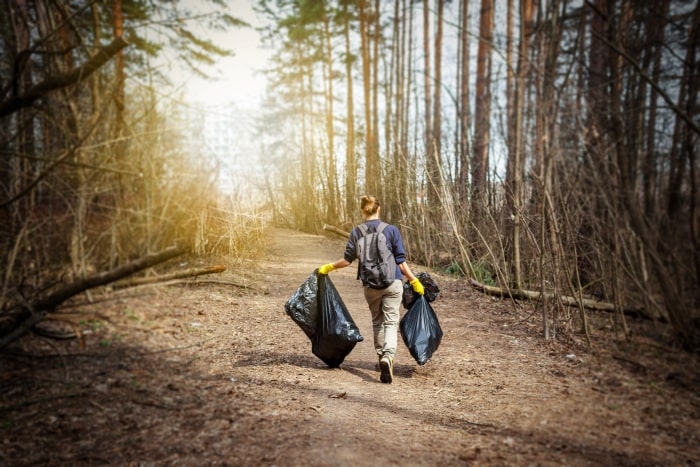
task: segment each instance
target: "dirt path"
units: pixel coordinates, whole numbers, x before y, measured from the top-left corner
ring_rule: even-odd
[[[539,334],[539,317],[526,308],[478,294],[461,281],[430,272],[442,289],[434,305],[445,335],[432,361],[420,368],[400,341],[393,385],[380,384],[372,346],[370,319],[353,266],[330,275],[364,337],[339,369],[329,369],[311,353],[311,342],[283,311],[284,303],[316,266],[341,257],[344,241],[273,228],[269,233],[269,251],[254,264],[238,263],[218,280],[244,275],[254,288],[246,290],[227,284],[207,283],[140,288],[65,309],[63,313],[82,311],[79,327],[85,331],[83,348],[77,340],[57,344],[30,337],[0,354],[0,465],[126,465],[526,465],[700,465],[700,379],[697,356],[679,352],[661,352],[656,344],[664,333],[645,322],[629,322],[635,336],[631,342],[614,341],[609,316],[593,319],[594,349],[588,350],[576,335],[562,328],[557,341],[544,343]]]

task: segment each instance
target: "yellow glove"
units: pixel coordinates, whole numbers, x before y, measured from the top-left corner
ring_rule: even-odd
[[[334,263],[329,263],[323,265],[318,268],[318,273],[321,274],[325,275],[335,270],[336,269],[333,264]]]
[[[414,291],[420,295],[424,295],[424,288],[418,278],[415,278],[409,282],[412,287]]]

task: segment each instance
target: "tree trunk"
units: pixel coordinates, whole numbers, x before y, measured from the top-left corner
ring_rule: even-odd
[[[437,14],[436,21],[434,71],[435,76],[433,89],[434,91],[434,105],[432,114],[433,120],[433,129],[431,133],[432,142],[428,154],[428,171],[431,183],[428,189],[428,193],[431,216],[431,224],[438,228],[442,225],[441,192],[442,182],[441,165],[442,167],[441,145],[442,133],[441,122],[442,104],[441,98],[442,88],[442,54],[443,22],[444,0],[436,0],[437,4]]]
[[[372,118],[371,93],[372,88],[371,75],[370,43],[369,35],[370,21],[367,14],[367,9],[366,0],[359,0],[359,22],[361,45],[361,56],[363,83],[364,105],[365,139],[365,192],[372,192],[374,180],[376,180],[377,175],[374,163],[375,159],[372,149],[374,147],[373,138]]]
[[[336,222],[338,216],[337,207],[337,185],[336,181],[337,173],[335,155],[334,120],[334,92],[333,83],[334,77],[332,48],[329,13],[324,11],[322,20],[323,24],[325,52],[325,76],[326,90],[325,99],[326,111],[325,115],[326,129],[326,135],[328,147],[328,156],[326,159],[327,168],[326,173],[328,188],[326,219]]]
[[[121,140],[123,136],[125,124],[125,71],[124,56],[121,49],[117,53],[115,68],[115,79],[116,89],[114,94],[115,112],[115,120],[114,137],[116,142],[116,157],[118,161],[123,161],[126,149],[123,141]],[[123,35],[123,21],[122,0],[115,0],[113,7],[113,35],[116,40],[122,39]]]
[[[493,33],[494,9],[494,0],[481,0],[479,40],[477,60],[475,110],[474,148],[472,159],[472,188],[474,208],[478,213],[486,207],[487,175],[489,156],[491,113],[491,64]]]
[[[512,227],[511,231],[512,251],[511,263],[512,281],[515,287],[519,288],[522,284],[521,261],[521,243],[520,245],[522,214],[522,183],[524,162],[523,139],[524,126],[523,117],[525,109],[525,95],[527,83],[526,79],[529,73],[530,65],[529,55],[530,51],[530,39],[534,29],[534,21],[536,6],[532,0],[522,0],[520,4],[520,14],[521,22],[516,73],[512,103],[513,107],[511,129],[513,133],[509,133],[509,154],[506,184],[506,201],[509,208],[506,214],[510,216]]]
[[[425,115],[424,119],[425,123],[425,152],[426,164],[430,164],[430,157],[433,153],[432,119],[431,90],[431,83],[432,79],[431,75],[430,48],[430,30],[429,7],[429,0],[423,0],[423,43],[424,65],[423,79],[424,79],[424,108]],[[426,188],[430,191],[430,186]]]
[[[345,191],[345,214],[346,218],[350,218],[355,213],[357,206],[357,172],[355,134],[354,101],[352,59],[350,36],[350,13],[348,7],[349,2],[344,2],[344,26],[345,48],[346,81],[347,85],[346,90],[347,97],[346,112],[346,130],[347,134],[346,147],[345,176],[346,176]]]
[[[380,160],[379,145],[379,107],[378,103],[379,89],[379,59],[380,55],[379,50],[379,44],[381,41],[382,31],[381,29],[380,0],[375,0],[373,24],[374,33],[372,38],[373,40],[373,51],[371,55],[372,75],[372,126],[372,143],[368,153],[371,158],[371,176],[368,180],[370,188],[370,192],[375,194],[379,199],[383,199],[383,194],[382,171]]]
[[[651,219],[658,220],[660,215],[656,199],[658,180],[658,167],[656,144],[656,132],[658,103],[659,95],[655,87],[650,86],[649,107],[647,112],[646,137],[642,170],[642,178],[644,198],[644,207]],[[662,67],[661,61],[662,57],[665,30],[664,25],[668,12],[670,0],[664,0],[655,3],[652,12],[649,16],[647,29],[650,42],[648,54],[652,63],[651,77],[653,82],[660,82]]]
[[[470,64],[469,0],[460,0],[460,9],[459,46],[460,50],[459,69],[458,73],[459,105],[457,106],[458,150],[457,198],[460,205],[466,205],[469,191],[468,185],[469,163],[469,148],[471,115],[469,94]]]

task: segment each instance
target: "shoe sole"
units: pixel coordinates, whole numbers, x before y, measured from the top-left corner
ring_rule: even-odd
[[[393,379],[391,364],[385,361],[380,361],[379,365],[381,373],[380,377],[380,381],[387,384],[392,383]]]

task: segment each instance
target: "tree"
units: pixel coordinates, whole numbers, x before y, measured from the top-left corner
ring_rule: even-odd
[[[504,2],[504,23],[497,22],[494,0],[479,0],[477,35],[470,29],[471,2],[462,0],[455,11],[442,2],[396,0],[390,4],[367,0],[322,3],[326,11],[342,13],[337,29],[319,19],[306,22],[303,51],[285,35],[300,22],[301,2],[279,0],[271,10],[279,52],[299,51],[295,60],[281,53],[274,75],[282,93],[276,101],[287,113],[294,147],[279,185],[293,188],[286,202],[329,208],[334,199],[321,196],[327,183],[308,179],[312,161],[331,179],[335,168],[346,183],[336,189],[346,200],[346,214],[354,214],[358,186],[385,198],[385,213],[405,226],[413,260],[452,269],[515,288],[540,288],[548,301],[542,308],[544,335],[554,339],[561,320],[559,294],[571,292],[583,304],[588,293],[610,301],[621,311],[628,300],[641,301],[662,319],[667,317],[686,344],[692,340],[689,312],[699,304],[698,277],[697,174],[697,4],[683,0],[669,0],[648,4],[624,0],[589,0],[581,4],[556,0]],[[317,228],[309,213],[292,210],[295,224],[314,232]],[[345,125],[332,128],[329,116],[344,105]],[[343,146],[346,164],[340,164],[331,148]],[[616,315],[616,329],[627,335],[624,316]],[[331,90],[344,86],[347,91],[332,102]],[[498,159],[504,148],[507,155],[505,175]],[[313,154],[296,165],[296,154]],[[344,75],[338,74],[338,56],[343,59]],[[452,227],[446,236],[441,215]],[[581,311],[579,320],[586,331],[586,315]],[[343,53],[331,51],[342,40]],[[324,123],[326,132],[313,131]],[[427,195],[428,204],[415,196]]]
[[[432,133],[434,129],[432,121],[432,114],[433,110],[432,101],[432,66],[430,58],[431,57],[430,40],[430,17],[429,0],[423,0],[423,61],[424,65],[423,76],[423,80],[424,92],[423,96],[424,102],[425,145],[424,152],[428,158],[434,153],[434,137]],[[430,190],[430,186],[426,189]]]
[[[462,204],[466,204],[468,199],[468,182],[469,166],[471,114],[470,109],[470,88],[469,84],[470,76],[470,64],[469,53],[470,49],[469,4],[469,0],[460,0],[459,30],[458,34],[459,46],[459,67],[457,87],[459,91],[459,103],[456,107],[456,120],[458,124],[456,128],[457,140],[456,182],[457,192],[457,200]]]
[[[489,162],[489,154],[491,115],[491,61],[493,34],[494,8],[494,0],[481,0],[479,36],[475,90],[475,112],[474,141],[471,168],[472,168],[472,198],[473,206],[477,211],[486,206],[487,180],[487,173]]]
[[[436,30],[434,48],[435,49],[434,78],[434,107],[432,111],[433,123],[433,128],[430,134],[429,149],[427,153],[428,158],[427,162],[430,184],[428,188],[429,202],[433,214],[432,225],[441,225],[441,209],[439,209],[441,203],[442,173],[441,175],[442,161],[441,151],[442,149],[442,101],[441,97],[442,93],[442,69],[443,25],[444,0],[437,0]]]
[[[324,74],[326,114],[325,116],[326,124],[326,133],[328,152],[326,175],[328,186],[328,205],[326,213],[326,218],[334,222],[338,217],[338,199],[336,162],[335,151],[334,110],[334,85],[335,73],[333,65],[333,55],[332,34],[330,29],[331,21],[331,13],[325,6],[320,9],[321,20],[323,25],[324,50],[325,54]]]
[[[353,78],[353,65],[355,61],[355,57],[351,50],[350,29],[351,15],[350,8],[351,0],[345,0],[343,3],[343,27],[345,50],[344,63],[345,61],[346,87],[346,124],[345,181],[345,216],[347,217],[356,211],[357,203],[356,199],[357,195],[357,171],[354,109],[355,109]]]
[[[371,79],[372,64],[370,35],[370,31],[372,20],[366,0],[359,0],[359,22],[361,45],[361,58],[364,113],[365,148],[365,173],[364,178],[365,191],[379,195],[376,189],[380,181],[379,166],[379,155],[373,151],[375,144],[375,129],[373,125],[372,93],[373,87],[377,85]]]
[[[507,165],[505,193],[507,206],[506,214],[512,221],[512,263],[513,284],[516,288],[520,288],[522,283],[520,246],[522,209],[522,184],[524,163],[523,138],[524,129],[525,96],[527,85],[526,79],[530,72],[530,62],[529,58],[531,38],[534,30],[534,20],[536,9],[534,4],[531,0],[520,1],[520,32],[518,44],[518,52],[513,97],[511,101],[513,108],[511,112],[512,117],[510,121],[508,142],[509,154]]]
[[[0,153],[0,231],[0,262],[2,269],[0,288],[0,321],[4,321],[2,333],[23,329],[18,320],[40,311],[31,304],[41,304],[57,285],[86,275],[89,269],[102,270],[180,240],[183,245],[192,241],[187,232],[193,232],[191,209],[201,210],[209,201],[197,187],[210,186],[211,172],[202,168],[181,148],[167,147],[178,139],[155,108],[154,102],[135,77],[143,77],[166,90],[167,80],[147,66],[148,57],[156,56],[166,43],[173,43],[189,67],[229,53],[186,29],[188,18],[179,16],[170,2],[162,2],[169,8],[157,9],[155,4],[132,0],[122,0],[116,3],[25,1],[13,0],[0,10]],[[213,28],[244,24],[219,9],[198,18]],[[137,33],[153,24],[160,13],[158,43],[146,40]],[[185,160],[193,166],[195,174],[184,181],[176,176]],[[121,151],[130,140],[139,142],[128,151]],[[183,192],[193,197],[174,201]]]

